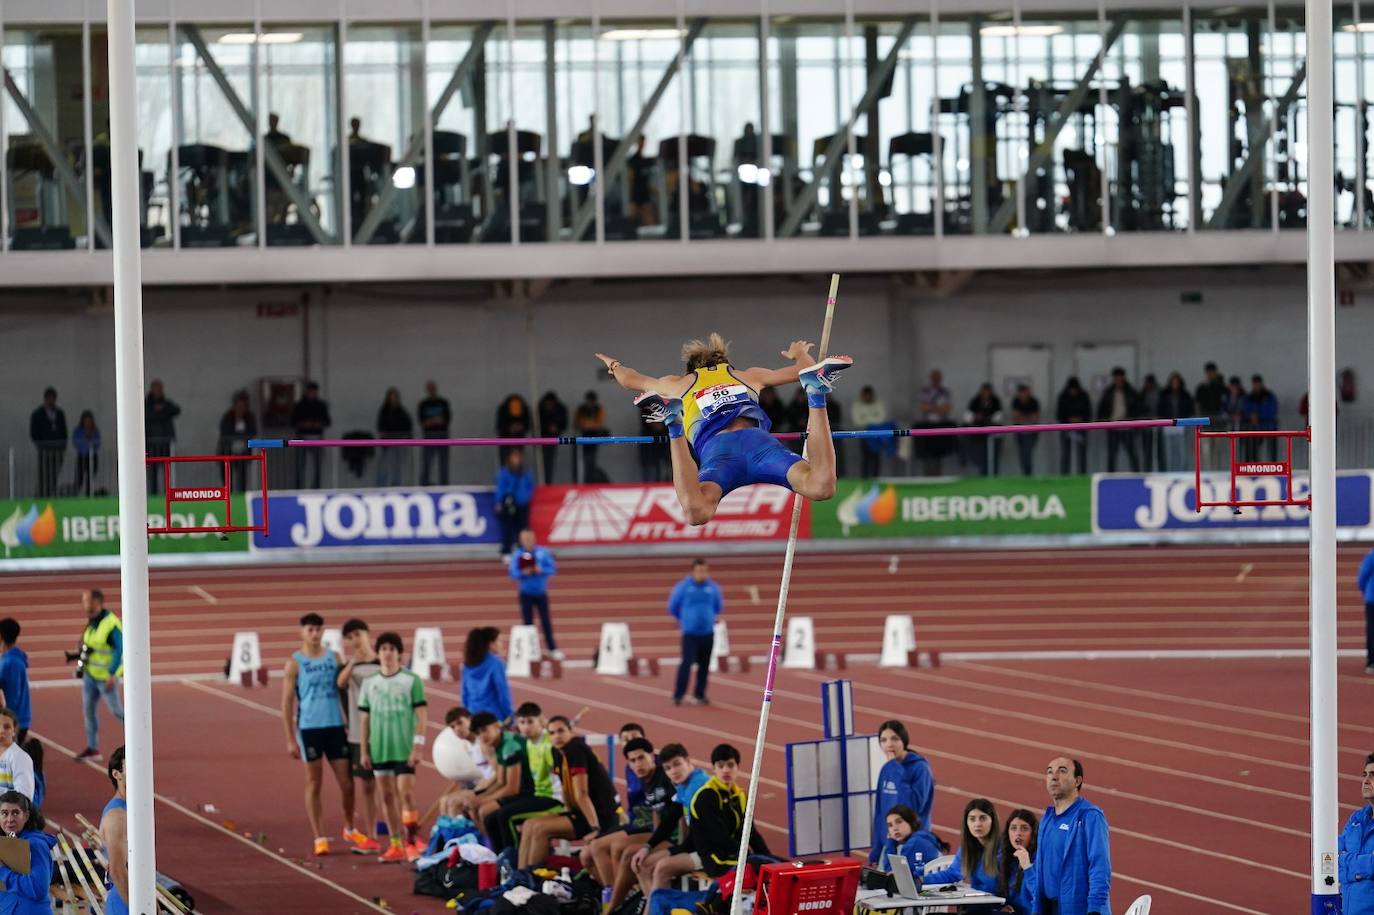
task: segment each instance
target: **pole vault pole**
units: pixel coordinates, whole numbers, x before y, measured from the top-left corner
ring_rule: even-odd
[[[757,799],[775,676],[781,653],[782,630],[804,499],[798,492],[794,497],[794,504],[785,556],[761,707],[759,724],[751,767],[751,773],[743,822],[730,910],[733,915],[739,915],[744,884],[751,833]],[[832,273],[817,361],[823,361],[827,354],[840,276]]]
[[[156,912],[154,819],[147,515],[143,397],[143,340],[140,267],[139,172],[136,129],[134,0],[107,0],[111,146],[114,303],[120,538],[121,604],[125,677],[125,727],[127,803],[129,910],[139,914]]]
[[[1338,819],[1336,557],[1335,426],[1335,344],[1333,226],[1334,219],[1333,180],[1332,0],[1306,0],[1308,161],[1309,165],[1307,232],[1308,250],[1307,276],[1308,298],[1309,395],[1311,434],[1310,459],[1311,510],[1310,527],[1310,603],[1311,835],[1312,913],[1335,913],[1340,902],[1336,876]]]

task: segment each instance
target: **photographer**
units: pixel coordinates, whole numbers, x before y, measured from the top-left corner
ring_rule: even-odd
[[[522,449],[512,449],[506,456],[505,463],[499,471],[494,494],[495,508],[501,527],[501,556],[503,560],[508,559],[519,532],[528,526],[530,506],[532,502],[535,485],[534,475],[524,467]]]
[[[101,756],[98,746],[98,704],[102,697],[110,711],[122,724],[124,717],[119,681],[122,674],[122,628],[119,618],[104,606],[102,592],[96,588],[82,592],[82,603],[89,620],[83,633],[79,652],[67,654],[68,660],[77,662],[76,674],[83,680],[83,708],[87,746],[75,759],[100,761]]]

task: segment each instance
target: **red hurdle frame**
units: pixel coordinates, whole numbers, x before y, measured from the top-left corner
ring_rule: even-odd
[[[1195,431],[1195,510],[1200,513],[1204,508],[1225,506],[1234,508],[1249,507],[1290,506],[1312,507],[1310,494],[1302,499],[1295,498],[1292,478],[1293,464],[1293,439],[1302,439],[1311,442],[1311,427],[1303,430],[1240,430],[1211,432]],[[1205,501],[1203,497],[1201,444],[1203,439],[1226,438],[1230,440],[1230,500]],[[1275,500],[1239,500],[1237,496],[1237,480],[1238,476],[1273,476],[1286,478],[1288,498]],[[1237,458],[1237,439],[1284,438],[1286,445],[1286,457],[1280,461],[1242,461]]]
[[[267,468],[265,452],[245,455],[180,456],[144,456],[147,465],[163,465],[164,495],[164,528],[149,528],[149,535],[200,533],[268,532]],[[257,463],[261,489],[262,521],[259,525],[232,523],[231,464],[236,463]],[[171,518],[173,503],[218,502],[224,504],[225,524],[220,526],[200,526],[172,527]],[[179,463],[221,463],[223,470],[223,483],[196,487],[178,487],[170,485],[169,465]]]

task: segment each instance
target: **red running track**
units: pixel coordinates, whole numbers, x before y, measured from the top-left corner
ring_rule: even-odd
[[[871,731],[887,716],[912,722],[915,746],[931,760],[940,786],[933,818],[938,829],[953,838],[963,803],[974,794],[992,798],[1004,813],[1012,806],[1045,807],[1042,766],[1059,751],[1076,754],[1087,766],[1087,790],[1111,820],[1116,908],[1147,891],[1168,912],[1293,912],[1306,900],[1307,734],[1304,660],[985,662],[915,672],[852,667],[860,728]],[[471,624],[514,622],[513,587],[496,561],[373,566],[315,566],[157,571],[152,578],[159,865],[191,886],[205,911],[257,911],[268,897],[290,912],[373,912],[372,896],[384,896],[394,911],[439,912],[442,906],[409,895],[409,875],[358,856],[311,860],[297,765],[283,753],[277,688],[247,690],[198,678],[220,671],[234,630],[257,629],[269,667],[279,667],[296,642],[296,616],[317,609],[335,626],[354,614],[408,636],[420,624],[443,627],[451,656]],[[795,571],[788,612],[814,616],[821,650],[876,653],[887,612],[913,612],[921,647],[935,650],[1301,648],[1306,640],[1306,556],[1299,547],[896,553],[801,556]],[[104,573],[5,576],[0,611],[21,618],[35,681],[35,730],[54,743],[48,767],[51,813],[67,824],[75,811],[97,814],[109,792],[102,770],[70,766],[55,750],[81,744],[79,700],[59,651],[72,645],[82,624],[76,591],[99,585],[118,607],[117,575]],[[710,709],[672,707],[669,677],[611,682],[580,668],[559,681],[517,682],[515,692],[558,712],[590,706],[583,726],[596,733],[639,719],[658,742],[680,738],[703,760],[716,740],[730,738],[748,753],[756,728],[761,674],[714,677]],[[629,621],[637,655],[672,657],[678,640],[662,605],[685,561],[655,559],[662,572],[649,581],[644,561],[567,558],[550,591],[561,646],[574,657],[589,657],[604,619]],[[818,736],[819,673],[780,671],[758,812],[764,836],[779,851],[787,850],[783,744]],[[736,654],[766,650],[781,564],[778,556],[715,558]],[[1374,740],[1374,731],[1358,713],[1374,683],[1353,659],[1342,663],[1341,771],[1354,773]],[[1341,647],[1363,646],[1361,603],[1352,585],[1341,589]],[[456,684],[440,684],[430,695],[436,713],[457,700]],[[1360,550],[1341,550],[1341,581],[1352,582]],[[1348,806],[1358,802],[1358,781],[1344,774],[1340,793]],[[422,798],[439,791],[437,775],[426,769],[420,779]],[[336,796],[326,787],[326,813],[337,823]],[[117,742],[105,718],[105,750]]]

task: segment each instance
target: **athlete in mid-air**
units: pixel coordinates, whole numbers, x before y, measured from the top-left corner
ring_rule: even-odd
[[[757,368],[739,369],[729,365],[728,343],[714,332],[706,341],[691,340],[681,350],[687,373],[657,377],[646,376],[607,354],[596,353],[621,387],[642,393],[635,400],[650,421],[665,422],[669,437],[675,489],[689,523],[700,526],[712,518],[721,499],[732,490],[755,482],[781,485],[815,501],[832,498],[836,485],[835,454],[825,403],[838,374],[853,364],[848,356],[833,356],[818,362],[809,354],[814,344],[796,340],[781,354],[795,363],[780,369]],[[772,424],[757,400],[761,388],[801,381],[808,398],[808,457],[804,460],[768,434]]]

